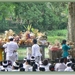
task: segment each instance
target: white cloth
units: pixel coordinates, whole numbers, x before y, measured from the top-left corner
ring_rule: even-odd
[[[11,41],[7,43],[2,47],[7,48],[6,60],[11,60],[12,62],[12,63],[16,61],[18,58],[18,53],[13,51],[15,50],[16,52],[19,47],[17,43],[13,41]]]
[[[56,63],[55,66],[55,71],[58,71],[58,66],[59,68],[60,63]]]
[[[67,67],[64,71],[73,71],[71,67]]]
[[[18,71],[20,70],[12,69],[12,71]]]
[[[34,44],[32,47],[32,56],[37,57],[38,56],[42,56],[41,51],[40,53],[40,48],[38,44]]]
[[[47,41],[45,40],[40,40],[40,41],[43,45],[47,44]]]
[[[12,66],[9,66],[8,64],[8,71],[12,71]]]
[[[23,63],[23,68],[25,68],[26,64],[26,63],[27,62]]]
[[[49,66],[52,64],[47,64],[49,65],[43,66],[45,67],[45,71],[50,71],[49,68]]]
[[[64,71],[67,66],[63,63],[61,63],[59,64],[57,69],[59,70],[57,71]]]
[[[2,66],[0,66],[0,71],[4,69],[4,67]]]
[[[34,44],[32,47],[32,56],[36,57],[35,58],[35,61],[39,63],[40,60],[41,62],[41,57],[42,55],[40,51],[40,48],[38,44]]]
[[[45,71],[50,71],[49,68],[49,67],[51,64],[52,63],[48,63],[47,65],[40,64],[39,67],[44,67],[45,69]]]
[[[7,52],[7,46],[6,45],[8,42],[2,46],[6,49],[4,50],[6,54]]]
[[[32,48],[31,47],[27,47],[27,59],[30,59],[32,55]]]
[[[39,64],[41,60],[41,56],[36,56],[35,58],[35,62],[37,62]]]
[[[25,65],[25,71],[32,71],[32,69],[31,65]]]
[[[5,69],[5,71],[12,71],[12,68],[7,67],[3,69]]]
[[[69,63],[72,63],[72,61],[70,61],[66,63],[66,67]]]

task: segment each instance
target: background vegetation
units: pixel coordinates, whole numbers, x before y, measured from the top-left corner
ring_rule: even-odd
[[[30,25],[34,28],[40,29],[38,30],[40,31],[45,31],[50,30],[48,31],[52,30],[61,29],[66,29],[67,27],[68,10],[68,3],[66,2],[7,2],[9,3],[5,2],[0,2],[0,32],[4,32],[4,31],[9,29],[10,28],[17,32],[18,33],[20,31],[26,31],[26,27],[27,29],[28,25]]]
[[[17,34],[21,31],[26,31],[28,26],[32,25],[31,26],[31,27],[37,29],[42,32],[46,32],[49,43],[50,42],[55,43],[53,42],[57,39],[60,40],[61,43],[62,39],[67,39],[67,31],[68,15],[68,2],[7,2],[9,3],[5,2],[0,2],[0,33],[4,33],[5,30],[9,30],[10,29],[14,30]],[[26,53],[26,49],[20,49],[19,51],[18,49],[19,55],[19,59],[23,59],[25,57]],[[48,52],[48,50],[46,50],[46,53],[49,53]],[[45,54],[47,55],[48,55],[48,54]]]

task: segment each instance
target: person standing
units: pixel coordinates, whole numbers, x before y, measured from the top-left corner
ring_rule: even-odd
[[[8,40],[9,38],[9,42],[3,45],[3,47],[7,49],[6,60],[10,60],[12,63],[16,61],[17,59],[18,61],[18,56],[17,49],[19,48],[18,44],[14,41],[12,40],[14,40],[13,36],[9,36]]]
[[[72,48],[70,46],[66,44],[66,40],[63,40],[62,43],[62,48],[63,54],[62,52],[62,57],[67,57],[69,55],[68,50]]]
[[[32,47],[27,47],[27,59],[30,59],[32,55],[32,49],[31,51]]]
[[[35,58],[35,62],[39,63],[41,60],[41,58],[42,54],[41,54],[39,45],[37,43],[37,39],[33,39],[32,52],[32,56]]]

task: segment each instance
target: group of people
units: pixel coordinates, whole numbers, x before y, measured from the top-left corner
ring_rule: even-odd
[[[52,52],[54,52],[54,54],[56,55],[56,52],[61,53],[57,55],[60,55],[59,57],[66,57],[69,56],[70,54],[69,54],[69,50],[71,50],[72,47],[70,45],[68,45],[66,40],[62,40],[62,43],[57,42],[53,45],[49,43],[48,50],[49,50],[49,55],[50,55],[50,57],[53,57],[51,56]],[[61,54],[61,55],[60,55]]]
[[[63,52],[61,56],[60,55],[60,60],[57,62],[59,63],[58,65],[55,61],[55,64],[48,63],[50,62],[46,59],[45,59],[42,61],[41,59],[42,55],[40,51],[40,47],[37,43],[37,39],[33,39],[33,43],[32,47],[27,47],[28,50],[26,60],[25,58],[23,63],[19,63],[18,60],[18,52],[17,51],[19,47],[17,43],[17,42],[14,41],[14,37],[10,36],[9,37],[9,42],[6,43],[2,46],[5,48],[6,56],[6,60],[2,61],[1,60],[0,68],[5,69],[1,71],[3,71],[7,68],[8,68],[9,65],[11,66],[11,70],[7,70],[10,71],[16,71],[14,70],[18,71],[22,71],[20,70],[25,71],[67,71],[65,69],[70,66],[71,71],[75,71],[72,67],[71,64],[75,65],[74,62],[73,62],[69,59],[65,64],[64,62],[64,58],[67,58],[69,55],[68,50],[72,48],[70,46],[66,44],[66,40],[63,40],[62,43],[62,50]],[[69,62],[71,61],[71,63],[70,64],[66,64]],[[9,63],[10,63],[12,64],[10,65]],[[7,61],[11,61],[9,62]],[[5,64],[5,68],[4,66]]]
[[[54,62],[48,61],[50,60],[45,58],[43,61],[42,61],[39,63],[38,64],[36,60],[35,62],[35,59],[32,55],[31,59],[27,59],[26,57],[23,61],[24,62],[15,61],[12,65],[12,62],[10,60],[0,61],[0,71],[16,71],[29,72],[35,72],[33,71],[38,72],[38,71],[47,72],[56,72],[54,71],[59,72],[65,72],[66,71],[71,72],[75,71],[75,59],[71,58],[66,58],[60,57],[62,58],[56,58]]]
[[[8,60],[12,61],[13,64],[17,59],[18,61],[18,52],[17,51],[19,47],[17,43],[17,42],[14,41],[14,37],[13,36],[9,36],[8,40],[9,38],[9,42],[5,43],[3,46],[5,49],[6,56],[6,60]],[[27,57],[27,59],[30,59],[32,56],[36,58],[34,59],[39,63],[40,60],[41,62],[41,58],[42,54],[41,54],[39,45],[37,43],[37,39],[33,39],[33,44],[31,48],[31,54],[30,56],[28,52]]]

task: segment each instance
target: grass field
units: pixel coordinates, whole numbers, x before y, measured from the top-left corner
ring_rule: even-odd
[[[19,60],[23,60],[26,56],[27,55],[26,52],[26,48],[21,48],[17,50],[19,51],[18,52]],[[48,51],[47,47],[46,49],[45,47],[45,58],[49,58]]]
[[[67,30],[65,29],[63,30],[57,30],[47,31],[46,34],[47,32],[47,37],[49,42],[54,43],[54,42],[56,39],[60,41],[60,43],[63,39],[67,39]]]

